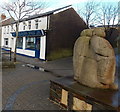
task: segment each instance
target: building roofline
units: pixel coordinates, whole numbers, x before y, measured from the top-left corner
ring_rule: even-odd
[[[19,21],[20,22],[29,20],[41,17],[52,15],[53,13],[61,10],[72,6],[73,5],[69,5],[65,6],[61,8],[55,9],[51,11],[48,11],[44,13],[38,14],[33,15],[27,18],[25,18]],[[15,22],[11,23],[13,24],[17,22],[16,20]]]
[[[11,18],[9,17],[4,18],[6,19],[0,20],[0,22],[3,22]]]
[[[0,20],[1,26],[5,26],[9,25],[15,21],[14,18],[9,18],[11,17],[5,19],[1,21]]]

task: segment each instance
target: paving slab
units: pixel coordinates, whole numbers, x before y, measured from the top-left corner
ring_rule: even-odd
[[[27,64],[30,64],[35,66],[44,68],[44,69],[53,73],[54,74],[64,77],[65,76],[69,76],[73,75],[73,64],[72,57],[70,57],[58,59],[51,61],[42,61],[38,59],[34,58],[27,57],[19,55],[17,55],[17,60],[23,62]]]
[[[56,105],[52,102],[49,99],[49,84],[51,79],[56,79],[56,77],[49,73],[44,72],[40,71],[24,66],[22,65],[25,63],[20,63],[16,65],[16,68],[10,69],[3,69],[2,78],[2,104],[3,110],[61,110],[61,108],[57,105]]]

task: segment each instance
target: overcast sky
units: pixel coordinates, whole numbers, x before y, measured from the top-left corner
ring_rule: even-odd
[[[58,8],[63,7],[67,5],[72,5],[76,11],[78,11],[76,9],[78,8],[76,7],[82,8],[83,7],[85,2],[90,0],[31,0],[33,1],[37,1],[35,2],[40,1],[44,1],[48,3],[49,5],[48,9],[46,10],[44,10],[44,12]],[[94,0],[95,2],[99,2],[105,4],[119,5],[118,4],[118,3],[120,0]],[[0,5],[4,5],[4,1],[5,2],[7,3],[12,2],[16,0],[0,0]],[[0,9],[0,13],[3,13],[5,12],[1,12],[1,11]]]
[[[46,1],[49,4],[49,8],[59,8],[59,7],[66,6],[66,5],[69,5],[72,4],[74,7],[75,5],[79,4],[79,5],[82,5],[85,2],[89,0],[41,0],[41,1]],[[118,1],[120,1],[120,0],[93,0],[97,2],[100,1],[104,3],[107,2],[107,3],[110,3],[111,2],[115,4],[116,3],[117,5]],[[0,6],[1,4],[4,4],[5,1],[7,3],[13,1],[13,0],[0,0]],[[34,1],[40,1],[40,0],[34,0]],[[33,1],[33,0],[32,1]],[[4,2],[3,1],[4,1]]]
[[[90,1],[88,0],[45,0],[45,1],[53,3],[51,4],[60,5],[65,5],[74,4],[72,5],[76,4],[83,3],[87,1]],[[117,2],[116,3],[119,1],[120,1],[120,0],[95,0],[93,1],[99,2],[97,1],[106,2],[115,2],[113,3]]]

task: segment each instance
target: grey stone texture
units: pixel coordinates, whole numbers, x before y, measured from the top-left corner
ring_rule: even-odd
[[[79,37],[76,42],[74,48],[73,61],[74,75],[74,79],[80,83],[93,88],[106,88],[117,89],[117,85],[114,84],[115,76],[115,66],[116,68],[115,56],[114,51],[112,47],[109,42],[105,39],[104,40],[105,34],[104,29],[98,29],[99,28],[95,29],[85,30],[80,34],[83,35]]]

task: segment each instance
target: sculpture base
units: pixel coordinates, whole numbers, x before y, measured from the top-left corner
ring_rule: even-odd
[[[111,110],[120,111],[120,91],[108,90],[100,89],[96,89],[90,88],[80,84],[75,81],[74,81],[73,77],[66,77],[59,79],[55,80],[51,80],[50,83],[50,98],[53,102],[54,101],[59,104],[63,107],[64,107],[69,110],[102,110]]]

